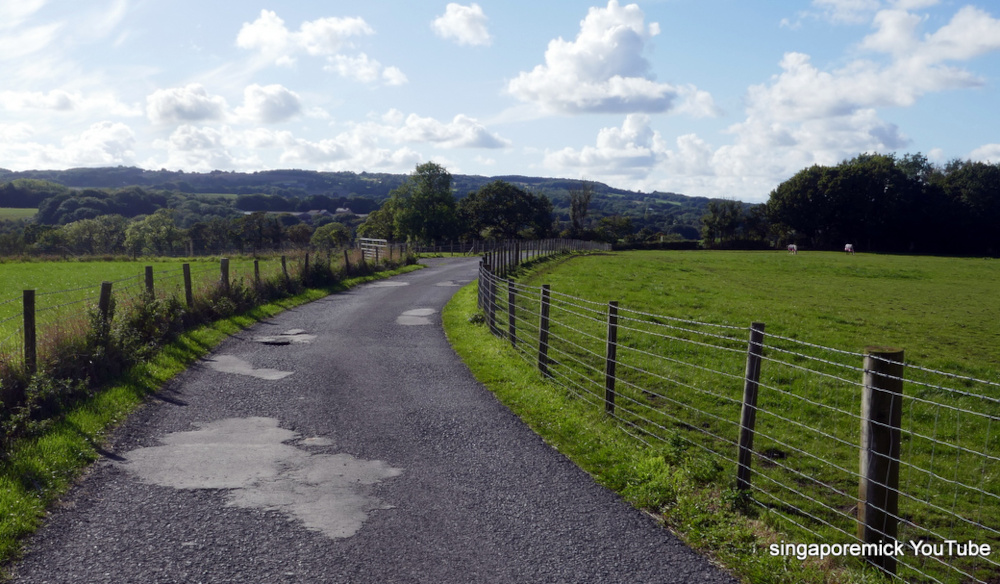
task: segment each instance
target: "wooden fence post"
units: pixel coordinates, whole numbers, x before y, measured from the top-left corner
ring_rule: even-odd
[[[230,292],[229,265],[229,258],[222,258],[220,262],[220,279],[222,287],[224,293],[228,295]]]
[[[480,311],[484,309],[484,302],[483,302],[485,291],[485,260],[480,258],[477,283],[477,307]]]
[[[605,412],[610,415],[613,415],[615,410],[615,396],[617,345],[618,311],[618,301],[611,301],[608,305],[607,338],[605,372]]]
[[[491,266],[487,266],[487,271],[489,275],[487,286],[487,296],[486,301],[487,321],[489,329],[492,334],[497,335],[495,309],[496,311],[496,275]]]
[[[259,288],[261,283],[259,263],[259,259],[254,259],[254,278],[255,286]]]
[[[548,368],[549,363],[548,356],[549,326],[550,284],[542,285],[541,294],[539,333],[538,355],[537,364],[539,371],[546,377],[550,376]]]
[[[37,371],[37,350],[35,289],[23,290],[23,326],[24,348],[24,363],[27,370],[30,375],[34,375]]]
[[[309,279],[309,266],[310,256],[309,251],[305,253],[303,270],[301,275],[302,283],[308,285]]]
[[[749,491],[751,484],[751,471],[758,393],[765,324],[754,321],[751,325],[746,361],[739,441],[737,487],[738,491]]]
[[[507,282],[508,296],[508,305],[507,309],[508,323],[508,336],[512,347],[516,348],[517,344],[516,331],[516,293],[514,281],[508,278]]]
[[[98,309],[103,323],[109,323],[111,316],[112,282],[104,281],[106,282],[102,282],[98,305]]]
[[[147,295],[151,298],[155,296],[154,289],[153,266],[145,266],[145,287]]]
[[[287,263],[286,256],[282,255],[280,259],[281,259],[281,266],[284,279],[287,285],[289,278],[287,267]]]
[[[898,533],[898,492],[904,358],[904,351],[886,347],[869,347],[865,349],[862,397],[858,519],[858,536],[862,543],[895,543]],[[866,560],[889,574],[896,574],[897,561],[894,555],[867,555]]]
[[[186,305],[191,309],[193,306],[193,290],[190,266],[191,265],[185,262],[182,266],[185,294]]]

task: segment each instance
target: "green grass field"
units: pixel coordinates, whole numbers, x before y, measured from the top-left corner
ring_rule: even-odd
[[[768,332],[853,352],[875,345],[905,348],[908,361],[1000,382],[1000,343],[995,342],[1000,326],[1000,259],[865,255],[848,256],[840,253],[731,252],[635,252],[585,256],[533,274],[526,284],[550,284],[554,290],[597,301],[617,300],[636,310],[713,323],[747,326],[753,321],[765,322]]]
[[[182,263],[191,263],[192,278],[195,288],[206,286],[218,281],[221,273],[219,259],[142,259],[135,261],[62,261],[0,262],[0,353],[11,343],[17,341],[21,323],[23,290],[30,289],[36,290],[36,306],[40,328],[83,318],[88,308],[95,306],[102,281],[112,281],[115,297],[140,293],[144,288],[144,266],[152,266],[154,271],[154,288],[158,294],[182,294],[183,287]],[[250,278],[253,273],[253,259],[232,259],[230,266],[231,277]],[[280,261],[276,258],[260,259],[262,278],[280,271]]]
[[[0,208],[0,221],[5,220],[9,220],[30,219],[39,211],[35,208],[5,208]]]
[[[552,287],[550,355],[555,379],[593,407],[603,408],[605,315],[607,300],[620,301],[617,425],[639,437],[670,444],[679,442],[721,454],[729,486],[733,483],[748,329],[753,320],[767,326],[755,445],[753,496],[765,518],[790,533],[790,542],[849,543],[856,532],[862,352],[870,345],[902,347],[908,364],[976,378],[986,383],[908,368],[905,375],[900,486],[900,539],[996,541],[1000,522],[1000,401],[1000,347],[996,342],[1000,310],[995,294],[1000,282],[1000,262],[986,259],[767,252],[625,252],[585,255],[541,265],[522,277],[517,303],[520,347],[529,361],[537,349],[537,286],[548,283]],[[997,560],[908,558],[901,570],[911,581],[957,581],[956,571],[986,581],[1000,574]],[[501,285],[497,327],[506,331],[506,289]]]

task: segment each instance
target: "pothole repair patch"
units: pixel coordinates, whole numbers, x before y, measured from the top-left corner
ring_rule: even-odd
[[[164,437],[162,446],[137,449],[127,454],[125,462],[116,463],[146,483],[179,489],[222,489],[228,491],[228,506],[278,511],[331,538],[346,538],[355,534],[367,519],[371,511],[393,507],[366,493],[369,487],[383,480],[400,475],[403,471],[379,460],[361,460],[347,454],[312,453],[288,443],[299,438],[298,433],[280,428],[274,418],[253,417],[227,419],[203,425],[196,431],[171,433]],[[331,444],[328,439],[315,437],[303,440],[301,444],[307,446],[326,446]]]
[[[308,334],[302,329],[291,329],[278,335],[270,336],[262,336],[254,337],[254,341],[264,344],[273,345],[287,345],[294,344],[309,343],[316,339],[316,335]]]
[[[283,371],[266,368],[254,368],[252,364],[240,358],[230,355],[215,355],[217,356],[205,359],[206,364],[215,371],[226,373],[250,376],[267,380],[279,380],[293,374],[293,372]]]
[[[410,285],[408,282],[404,282],[387,280],[378,281],[368,284],[367,287],[374,288],[397,287],[402,287]]]
[[[432,323],[431,319],[429,317],[437,312],[437,310],[429,308],[422,308],[418,309],[409,310],[401,314],[396,320],[397,324],[410,326],[419,325],[428,325]]]

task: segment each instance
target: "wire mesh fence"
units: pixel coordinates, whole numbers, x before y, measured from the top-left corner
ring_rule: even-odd
[[[1000,582],[1000,564],[991,554],[1000,542],[1000,384],[900,362],[900,375],[879,373],[870,381],[881,360],[897,366],[875,349],[857,353],[764,333],[758,343],[759,366],[749,379],[750,328],[701,322],[636,311],[506,279],[484,261],[479,272],[479,302],[492,333],[507,340],[523,358],[582,401],[604,411],[624,431],[645,444],[682,442],[715,456],[754,506],[783,522],[791,541],[837,544],[841,556],[862,556],[905,582]],[[884,393],[899,415],[896,423],[871,408],[871,395]],[[883,455],[871,437],[892,434],[896,444]],[[747,428],[748,381],[754,385],[753,415]],[[880,388],[882,380],[902,386],[901,393],[888,394]],[[897,541],[889,554],[871,543]],[[739,452],[751,440],[742,466]],[[872,528],[876,513],[887,518]],[[893,470],[874,471],[875,462]],[[875,491],[884,493],[885,500],[874,500]],[[736,482],[742,468],[746,482]]]

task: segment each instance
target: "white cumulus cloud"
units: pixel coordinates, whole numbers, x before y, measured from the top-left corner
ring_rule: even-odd
[[[253,84],[244,89],[244,105],[236,109],[237,116],[253,121],[264,123],[278,123],[289,119],[299,114],[302,109],[301,99],[298,94],[280,85],[275,84],[264,86]]]
[[[395,137],[399,141],[435,143],[448,148],[484,148],[488,149],[503,148],[510,145],[509,141],[489,132],[486,127],[474,119],[463,114],[456,115],[451,122],[444,123],[432,118],[421,117],[411,113],[405,120],[402,126],[395,131]]]
[[[675,87],[652,80],[649,75],[650,64],[643,55],[647,41],[661,32],[657,23],[646,25],[644,15],[637,5],[620,6],[617,0],[610,0],[606,8],[591,8],[575,40],[569,41],[559,38],[550,42],[545,54],[545,64],[537,65],[531,72],[522,72],[508,83],[507,91],[521,101],[538,104],[550,111],[575,113],[586,112],[655,113],[669,111],[673,106],[678,93]]]
[[[334,55],[329,58],[329,63],[324,70],[335,71],[345,78],[353,79],[365,83],[375,83],[380,81],[388,85],[401,85],[407,82],[406,76],[396,67],[385,67],[379,62],[362,53],[353,56],[339,55]]]
[[[487,28],[487,19],[482,8],[476,3],[466,6],[456,3],[449,3],[444,14],[436,18],[431,25],[434,32],[442,38],[454,41],[461,45],[488,45],[492,44],[492,38]]]
[[[407,82],[406,76],[396,67],[383,65],[362,52],[350,53],[356,49],[355,39],[375,34],[374,29],[361,17],[327,17],[302,23],[297,31],[290,30],[276,12],[262,9],[260,16],[253,23],[244,23],[236,38],[236,45],[240,48],[256,52],[264,61],[282,66],[289,66],[295,63],[300,54],[327,59],[325,70],[336,72],[345,77],[368,83],[382,82],[387,85],[400,85]]]
[[[992,163],[1000,163],[1000,144],[996,143],[987,144],[973,150],[969,156],[969,160]]]
[[[190,84],[184,87],[157,90],[147,97],[147,106],[146,111],[148,119],[156,124],[163,124],[223,120],[226,114],[227,104],[223,97],[209,94],[201,84]]]
[[[599,131],[595,146],[586,146],[579,150],[568,148],[546,154],[544,163],[546,167],[556,170],[591,176],[641,178],[647,176],[657,165],[665,160],[668,155],[666,145],[660,134],[651,128],[649,116],[644,114],[630,114],[625,119],[621,127],[604,128]]]

